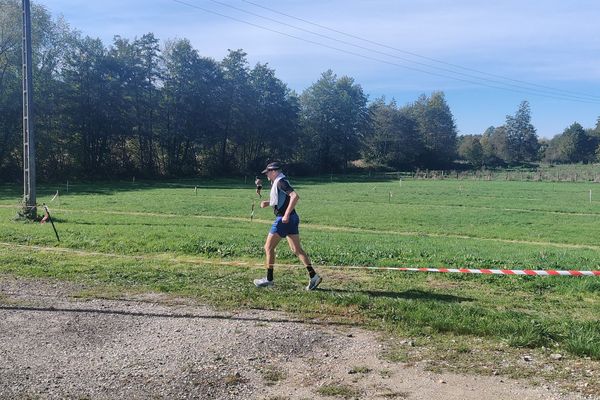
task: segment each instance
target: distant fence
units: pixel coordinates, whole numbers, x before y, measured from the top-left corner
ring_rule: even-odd
[[[441,180],[446,179],[469,180],[485,180],[490,181],[495,180],[518,181],[539,181],[562,182],[593,182],[600,183],[600,172],[590,171],[553,171],[549,170],[527,171],[489,171],[485,170],[471,171],[434,171],[426,170],[424,171],[417,171],[411,174],[413,179],[426,179]]]
[[[469,170],[465,171],[451,170],[418,170],[414,172],[384,172],[370,173],[369,177],[373,179],[404,179],[427,180],[471,180],[494,181],[499,180],[510,181],[565,182],[591,182],[600,183],[600,165],[596,168],[592,168],[579,170],[557,169],[552,168],[535,170]]]

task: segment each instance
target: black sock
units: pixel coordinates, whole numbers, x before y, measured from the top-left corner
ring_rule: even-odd
[[[309,274],[310,278],[313,278],[316,274],[315,270],[313,269],[312,265],[308,265],[307,267],[306,265],[306,268]]]
[[[273,268],[268,268],[267,271],[267,280],[269,281],[273,281]]]

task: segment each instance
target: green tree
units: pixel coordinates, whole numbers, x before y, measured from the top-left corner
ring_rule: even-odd
[[[21,28],[20,24],[21,18],[21,11],[18,2],[13,0],[0,0],[0,94],[0,98],[5,98],[5,94],[10,85],[9,81],[12,76],[16,76],[20,62],[21,38]]]
[[[593,139],[587,135],[585,129],[578,123],[574,123],[564,130],[562,134],[554,137],[550,142],[545,154],[545,160],[549,162],[564,163],[568,163],[589,162],[594,160],[595,156],[595,148]]]
[[[563,132],[566,153],[565,154],[569,162],[575,163],[582,162],[586,163],[592,161],[594,157],[594,149],[591,145],[591,138],[586,133],[583,127],[579,123],[575,122]]]
[[[301,102],[301,122],[303,130],[303,149],[302,153],[304,160],[313,165],[321,172],[326,172],[346,169],[349,161],[359,158],[361,141],[368,126],[368,117],[367,98],[360,85],[356,84],[352,78],[344,76],[338,79],[333,71],[329,70],[322,74],[321,78],[303,92],[300,98]]]
[[[438,168],[447,166],[453,161],[456,156],[456,142],[457,132],[453,117],[449,107],[446,102],[445,97],[443,92],[435,92],[429,97],[421,95],[417,101],[410,106],[411,114],[418,124],[418,128],[425,148],[424,154],[422,159],[425,166],[434,168]]]
[[[21,17],[21,10],[18,2],[13,0],[0,0],[0,176],[9,179],[15,179],[22,174],[19,167],[22,151],[18,149],[22,147],[21,122],[21,91],[20,70],[21,58],[20,51],[21,29],[20,25]]]
[[[587,133],[590,139],[589,145],[594,149],[593,154],[592,161],[600,162],[600,117],[598,117],[594,128],[589,130]]]
[[[238,158],[242,170],[248,173],[259,170],[264,167],[265,162],[269,159],[275,159],[283,161],[293,161],[294,150],[297,146],[298,138],[299,101],[296,95],[280,80],[275,75],[275,71],[264,64],[258,63],[250,72],[249,80],[254,98],[251,104],[251,115],[249,127],[246,131],[246,135],[240,138],[240,154]]]
[[[113,167],[110,162],[111,134],[112,123],[109,116],[112,115],[112,105],[108,102],[110,86],[108,82],[107,64],[107,50],[99,39],[86,37],[77,39],[75,45],[67,52],[64,63],[62,77],[67,87],[65,95],[65,108],[66,127],[70,133],[73,152],[80,174],[91,176],[105,176]]]
[[[564,163],[565,159],[562,153],[562,135],[555,135],[548,143],[547,147],[544,153],[543,159],[544,161],[552,164],[557,163]]]
[[[493,156],[502,164],[508,164],[512,162],[513,158],[511,154],[509,139],[507,129],[505,124],[494,129],[490,136],[490,141],[493,151]]]
[[[384,99],[380,98],[371,103],[369,108],[371,127],[365,139],[364,148],[365,158],[369,161],[399,169],[406,169],[414,167],[418,162],[423,150],[423,145],[417,127],[417,123],[406,109],[399,109],[394,100],[387,104]]]
[[[49,14],[44,14],[43,18],[39,18],[35,28],[41,41],[35,46],[33,75],[34,79],[34,108],[36,139],[40,146],[36,154],[37,171],[38,177],[48,179],[56,179],[67,174],[71,166],[72,160],[67,150],[70,142],[69,133],[65,126],[64,114],[66,86],[61,78],[62,64],[66,54],[73,44],[74,34],[63,19],[52,20]]]
[[[507,143],[507,151],[503,158],[509,164],[537,161],[539,146],[535,128],[531,123],[530,107],[528,101],[523,101],[520,105],[514,116],[506,115],[506,125],[505,123]]]
[[[217,166],[223,171],[234,171],[238,166],[235,157],[237,150],[238,144],[242,141],[247,129],[251,125],[252,107],[255,98],[255,94],[250,83],[250,71],[247,60],[247,55],[242,49],[236,50],[229,50],[229,54],[221,61],[220,65],[223,71],[224,77],[224,92],[223,103],[225,114],[225,122],[223,128],[219,131],[220,140]]]
[[[476,135],[466,135],[461,137],[459,142],[458,151],[459,156],[467,161],[475,167],[481,167],[484,163],[484,151],[480,141],[481,137]]]
[[[504,127],[497,127],[491,126],[481,135],[480,142],[482,149],[482,164],[488,166],[501,166],[504,162],[501,154],[506,150],[506,136]]]
[[[225,124],[226,112],[224,105],[224,77],[220,65],[212,59],[200,57],[187,39],[168,42],[164,55],[166,72],[164,79],[161,131],[160,140],[164,170],[169,175],[183,174],[188,175],[198,171],[203,167],[211,169],[217,165],[218,153],[215,149],[222,142],[218,139]]]
[[[116,91],[120,91],[120,98],[113,99],[119,107],[111,110],[115,115],[108,116],[112,121],[116,121],[124,117],[128,120],[121,130],[118,126],[113,133],[113,139],[118,141],[118,147],[113,150],[113,157],[121,158],[122,149],[127,147],[129,154],[123,161],[123,165],[133,165],[136,175],[155,176],[158,172],[158,151],[156,143],[156,131],[157,117],[159,112],[160,96],[158,85],[161,81],[162,71],[162,63],[158,40],[150,33],[131,41],[116,35],[107,55],[107,74],[108,84],[112,86]],[[117,82],[118,86],[112,84]],[[118,96],[118,92],[113,93]]]
[[[45,8],[38,4],[32,4],[32,40],[34,103],[34,120],[37,146],[44,144],[36,154],[37,176],[43,178],[55,173],[59,169],[56,162],[49,162],[56,159],[57,151],[53,138],[60,130],[57,126],[59,107],[60,82],[56,81],[62,56],[67,45],[66,40],[70,29],[62,19],[54,20]],[[21,1],[11,0],[0,0],[0,175],[11,179],[22,175],[22,111],[21,30],[22,16]]]

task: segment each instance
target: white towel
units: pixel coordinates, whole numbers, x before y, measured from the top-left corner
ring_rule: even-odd
[[[269,205],[272,206],[277,206],[278,204],[278,190],[277,188],[279,180],[286,178],[284,174],[280,172],[276,178],[274,180],[271,187],[270,194],[270,200]]]

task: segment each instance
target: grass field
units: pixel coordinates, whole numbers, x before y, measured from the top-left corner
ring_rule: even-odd
[[[38,203],[49,202],[58,189],[61,196],[49,204],[62,242],[57,243],[51,226],[14,221],[22,187],[5,185],[0,188],[0,273],[31,277],[46,277],[100,284],[105,293],[152,290],[195,298],[222,308],[250,307],[276,309],[312,317],[348,321],[395,334],[446,343],[451,339],[457,352],[467,352],[473,338],[484,339],[487,343],[510,348],[550,349],[576,359],[600,360],[600,281],[598,277],[532,277],[484,276],[349,270],[338,268],[349,265],[537,269],[600,270],[600,185],[591,183],[442,180],[342,180],[291,180],[301,197],[299,207],[303,245],[324,277],[321,291],[305,293],[305,270],[292,266],[280,266],[275,270],[276,288],[261,292],[252,286],[252,279],[262,276],[263,245],[273,212],[256,208],[254,220],[250,221],[251,204],[256,198],[252,184],[241,181],[196,181],[77,184],[47,186],[38,187]],[[297,261],[283,242],[278,251],[278,262],[296,265]],[[231,261],[230,265],[219,265],[214,261]]]

